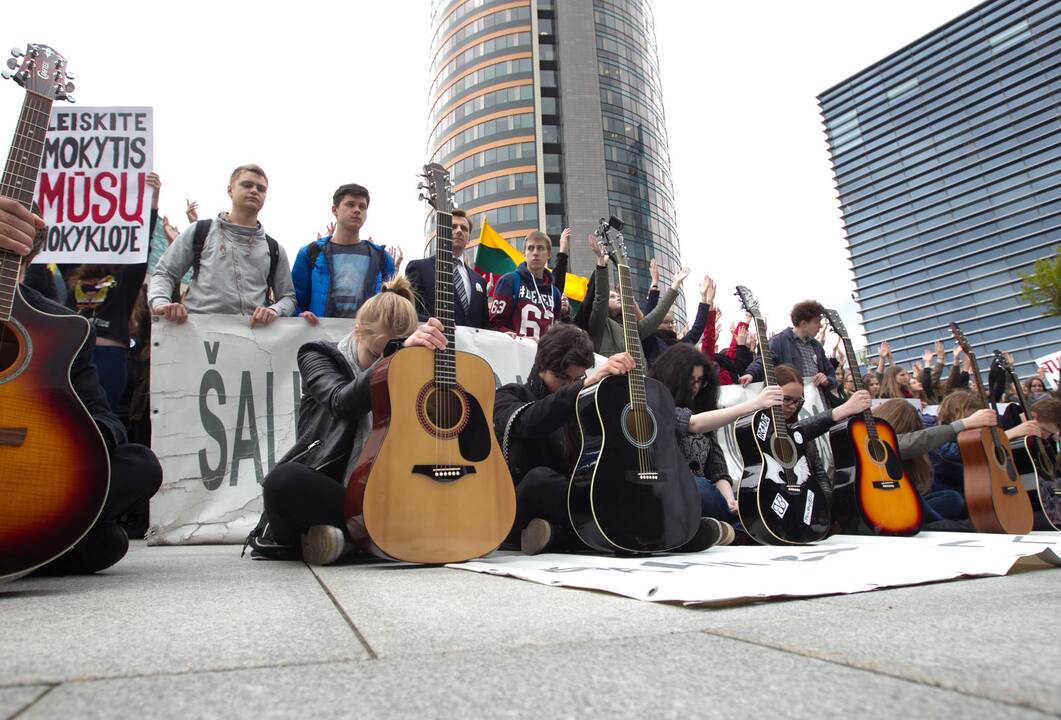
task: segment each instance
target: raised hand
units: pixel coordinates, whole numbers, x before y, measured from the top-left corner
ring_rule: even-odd
[[[936,340],[934,344],[934,354],[937,359],[937,362],[941,363],[941,364],[945,362],[945,348],[943,340]]]
[[[188,219],[189,223],[193,223],[197,222],[198,218],[197,210],[198,206],[197,202],[186,198],[186,216]]]
[[[689,267],[682,267],[676,274],[670,287],[676,291],[679,290],[683,282],[687,278],[691,271]]]
[[[700,286],[700,290],[701,302],[711,305],[714,301],[716,293],[716,283],[709,275],[705,274]]]
[[[564,228],[560,236],[559,245],[559,252],[562,253],[568,254],[570,241],[571,232],[571,228]]]
[[[881,358],[892,358],[892,353],[890,349],[890,346],[887,340],[881,342],[879,350],[879,354]]]
[[[155,173],[151,172],[146,175],[145,182],[146,185],[154,190],[152,200],[152,209],[157,210],[159,206],[159,198],[161,186],[160,177]]]
[[[163,224],[163,231],[169,244],[173,243],[179,235],[178,229],[169,222],[167,215],[162,218]]]
[[[651,284],[654,286],[658,286],[659,282],[659,271],[657,263],[654,257],[649,260],[649,269],[651,280]]]
[[[604,248],[597,236],[589,233],[588,240],[591,250],[597,259],[596,267],[605,267],[607,264],[607,260]]]
[[[403,261],[404,255],[402,249],[398,246],[388,246],[386,250],[387,252],[393,259],[395,268],[395,273],[397,274]]]

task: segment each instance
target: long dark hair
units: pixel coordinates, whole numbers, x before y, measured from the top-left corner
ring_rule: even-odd
[[[676,406],[687,408],[696,413],[718,409],[719,381],[715,365],[708,356],[692,345],[680,342],[671,346],[659,355],[648,374],[665,385],[674,398]],[[699,391],[694,395],[691,388],[693,369],[698,366],[702,367],[704,374]]]

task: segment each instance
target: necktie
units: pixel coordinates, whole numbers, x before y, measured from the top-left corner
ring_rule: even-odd
[[[456,295],[464,311],[467,312],[469,308],[469,300],[466,289],[464,284],[464,280],[460,272],[460,263],[455,261],[453,264],[453,282]]]

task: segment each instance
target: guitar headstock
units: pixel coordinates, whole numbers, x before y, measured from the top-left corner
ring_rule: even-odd
[[[994,357],[994,363],[999,367],[1011,375],[1013,375],[1014,371],[1012,366],[1008,359],[1001,351],[997,349],[993,351]]]
[[[840,337],[847,337],[848,334],[841,318],[836,310],[830,309],[826,309],[824,313],[833,329]]]
[[[64,57],[48,46],[30,43],[24,53],[17,48],[11,50],[12,57],[7,62],[8,70],[2,73],[4,78],[11,79],[30,92],[50,100],[66,100],[74,103],[74,98],[70,94],[76,88],[70,80],[74,77],[67,70],[67,63]]]
[[[627,264],[628,257],[622,232],[624,225],[623,221],[613,216],[608,219],[601,218],[597,229],[594,234],[600,239],[601,246],[616,265]]]
[[[950,322],[949,325],[950,330],[955,340],[966,354],[971,357],[975,356],[968,341],[959,327],[956,322]]]
[[[420,199],[425,200],[438,212],[450,213],[454,208],[452,185],[448,171],[441,165],[437,163],[431,163],[423,166],[423,172],[419,175],[424,180],[418,184],[418,188],[427,192],[420,194]]]
[[[761,317],[761,313],[758,304],[750,290],[744,286],[736,286],[736,294],[740,300],[743,309],[755,317]]]

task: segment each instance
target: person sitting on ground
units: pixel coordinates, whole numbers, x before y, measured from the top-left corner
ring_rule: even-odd
[[[696,480],[701,500],[701,515],[732,525],[738,521],[734,484],[715,433],[717,429],[757,410],[781,404],[783,390],[775,385],[764,387],[757,398],[726,408],[717,407],[720,386],[714,366],[706,355],[692,346],[682,343],[671,346],[659,356],[648,375],[658,380],[672,393],[676,407],[676,432],[681,451]],[[732,532],[732,526],[723,528],[724,536]]]
[[[596,352],[606,356],[627,350],[625,335],[622,322],[622,308],[619,290],[609,290],[609,275],[607,263],[602,264],[598,261],[594,279],[594,299],[588,323],[590,336]],[[689,268],[682,268],[676,275],[670,286],[661,298],[656,307],[637,322],[638,336],[642,341],[655,332],[677,298],[679,289],[689,273]],[[591,249],[596,257],[600,258],[604,257],[604,251],[597,237],[590,234],[589,241]]]
[[[230,213],[221,212],[214,220],[203,220],[190,225],[166,250],[156,265],[149,284],[148,301],[153,314],[178,323],[186,322],[188,313],[250,315],[250,326],[271,324],[277,317],[293,315],[296,305],[289,264],[285,249],[266,234],[258,218],[266,200],[268,181],[263,169],[256,165],[242,165],[232,172],[227,191],[232,202]],[[181,278],[190,267],[193,273],[187,293],[183,299],[177,298]],[[197,247],[196,238],[201,238],[202,245]]]
[[[795,304],[790,314],[792,325],[772,337],[769,343],[769,349],[775,365],[786,364],[795,367],[806,377],[812,379],[814,385],[820,388],[829,389],[835,388],[836,384],[833,365],[828,362],[822,345],[815,337],[821,328],[821,318],[826,308],[816,301],[808,300]],[[741,385],[746,386],[749,382],[763,380],[763,368],[761,358],[756,358],[740,378]]]
[[[888,423],[896,433],[899,453],[907,477],[914,485],[923,501],[926,529],[932,529],[930,524],[962,520],[967,517],[963,493],[936,480],[931,459],[933,453],[946,444],[955,442],[958,434],[964,430],[991,427],[997,425],[997,416],[993,411],[985,409],[976,410],[966,417],[926,428],[922,416],[911,404],[902,399],[892,399],[874,409],[873,414]],[[955,529],[954,525],[946,525],[947,529]]]
[[[446,344],[442,323],[433,317],[419,327],[411,288],[403,277],[383,285],[383,292],[366,300],[360,307],[351,332],[337,343],[318,341],[303,344],[296,355],[302,384],[296,443],[263,480],[264,513],[260,523],[247,539],[254,557],[278,559],[301,559],[313,565],[328,565],[354,549],[344,514],[345,487],[372,428],[371,374],[374,363],[402,347],[419,346],[442,350]]]
[[[897,365],[891,365],[885,369],[881,378],[878,397],[885,399],[898,398],[913,398],[914,394],[910,387],[912,376],[905,368]]]
[[[1041,367],[1036,376],[1027,379],[1021,384],[1023,389],[1026,401],[1030,404],[1034,404],[1040,400],[1051,396],[1046,387],[1043,379],[1044,373]]]
[[[694,346],[702,337],[713,305],[716,292],[716,284],[709,275],[705,275],[700,285],[700,300],[694,321],[686,333],[679,337],[675,330],[674,309],[668,310],[656,331],[643,340],[646,364],[650,365],[668,348],[677,343],[685,343]],[[650,291],[647,311],[650,313],[658,302],[659,292],[658,285]],[[658,281],[658,269],[653,279]]]
[[[381,291],[382,284],[395,276],[398,250],[385,248],[359,236],[367,217],[370,200],[368,189],[354,182],[339,187],[333,194],[331,211],[336,221],[333,233],[310,243],[299,250],[291,273],[297,304],[297,313],[314,326],[320,317],[335,317],[354,318],[363,302]]]
[[[559,313],[562,292],[547,265],[552,253],[552,242],[546,233],[539,231],[533,231],[525,237],[523,253],[526,259],[513,272],[505,274],[497,280],[489,306],[491,327],[514,337],[520,336],[538,339],[544,335]]]
[[[91,328],[87,339],[70,365],[69,376],[74,391],[91,416],[105,444],[110,465],[109,488],[102,510],[94,525],[72,548],[57,558],[35,570],[36,574],[49,575],[91,574],[112,566],[124,557],[129,548],[129,537],[117,521],[121,516],[155,494],[162,483],[162,467],[152,451],[145,446],[128,443],[124,426],[111,409],[92,360],[95,344],[95,329]],[[20,284],[26,269],[45,244],[46,234],[42,220],[10,198],[0,198],[0,248],[23,256],[19,277]],[[46,298],[36,291],[23,284],[20,289],[25,302],[39,311],[53,315],[74,315],[73,311]]]

